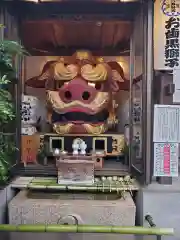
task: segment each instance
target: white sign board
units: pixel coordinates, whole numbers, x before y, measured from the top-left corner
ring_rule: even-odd
[[[180,69],[180,45],[179,47],[180,41],[180,0],[156,0],[154,4],[154,69],[157,70],[161,70],[168,69],[166,70]]]
[[[180,105],[154,105],[154,122],[153,141],[156,142],[160,142],[165,143],[163,142],[174,143],[179,143],[180,141]]]
[[[153,175],[157,177],[177,177],[178,175],[178,143],[154,143],[154,173]]]

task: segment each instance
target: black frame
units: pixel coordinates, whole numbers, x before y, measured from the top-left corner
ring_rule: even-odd
[[[135,13],[140,5],[138,5],[143,3],[144,10],[145,26],[148,27],[148,30],[144,31],[144,46],[148,45],[148,49],[144,51],[144,58],[145,62],[143,70],[143,103],[143,121],[147,122],[143,127],[143,136],[145,141],[143,143],[143,155],[144,169],[143,173],[138,174],[142,180],[142,183],[146,184],[150,183],[152,174],[151,173],[152,164],[151,160],[152,152],[151,150],[152,146],[151,140],[152,124],[152,117],[149,113],[150,107],[152,110],[151,98],[152,92],[148,94],[147,90],[149,86],[152,86],[152,82],[147,84],[147,82],[153,76],[146,72],[152,72],[153,68],[152,67],[152,21],[153,16],[152,11],[153,7],[153,2],[154,1],[150,0],[142,1],[138,3],[110,3],[112,4],[94,3],[96,2],[91,3],[88,2],[84,3],[81,2],[81,8],[77,8],[77,2],[71,4],[71,9],[69,3],[61,3],[61,10],[57,10],[56,3],[43,3],[37,4],[21,2],[9,2],[5,4],[11,14],[16,14],[16,16],[19,20],[19,23],[26,19],[35,19],[35,16],[41,16],[41,19],[48,17],[54,19],[61,18],[65,15],[65,18],[76,18],[78,15],[83,14],[82,21],[85,17],[89,18],[93,10],[93,15],[96,14],[100,16],[102,21],[103,18],[107,20],[108,19],[124,20],[128,18],[133,19],[132,9],[135,9]],[[17,92],[17,128],[17,147],[19,148],[18,161],[17,165],[12,168],[11,174],[14,176],[22,175],[27,176],[57,176],[57,169],[50,167],[36,167],[38,166],[27,168],[25,169],[23,164],[19,162],[21,155],[21,125],[20,116],[21,94],[22,91],[20,81],[18,81]],[[18,76],[20,79],[21,71],[22,59],[19,59],[19,67]],[[129,6],[130,12],[126,14]],[[130,165],[130,169],[132,170],[132,165]],[[90,3],[92,7],[90,9]],[[48,8],[46,8],[48,4]]]

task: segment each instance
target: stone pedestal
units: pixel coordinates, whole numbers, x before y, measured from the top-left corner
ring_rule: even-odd
[[[131,226],[135,226],[135,218],[136,208],[134,203],[129,193],[126,193],[125,199],[119,198],[116,194],[112,195],[100,194],[76,194],[66,193],[57,195],[57,194],[48,193],[46,198],[42,194],[37,195],[29,194],[26,190],[22,190],[12,199],[8,206],[9,210],[9,224],[37,224],[35,223],[44,224],[79,224],[102,225],[110,225]]]
[[[78,156],[70,155],[62,155],[56,160],[56,164],[58,171],[58,184],[63,184],[68,185],[75,184],[75,185],[80,184],[87,185],[85,184],[92,185],[94,182],[94,159],[92,155],[87,156],[76,155]]]

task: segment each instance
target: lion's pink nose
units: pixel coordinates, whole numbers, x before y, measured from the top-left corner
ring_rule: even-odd
[[[77,78],[79,79],[74,79],[70,82],[69,83],[64,85],[59,91],[59,94],[61,98],[64,102],[81,101],[81,102],[88,103],[92,101],[94,99],[97,92],[96,89],[88,85],[87,82],[82,79],[81,79]]]

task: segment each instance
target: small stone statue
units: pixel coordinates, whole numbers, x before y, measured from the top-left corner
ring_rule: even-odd
[[[78,155],[79,145],[80,144],[76,141],[74,141],[72,145],[73,153],[73,155]]]
[[[81,150],[80,154],[82,155],[86,155],[86,151],[87,145],[83,140],[80,144],[80,150]]]

